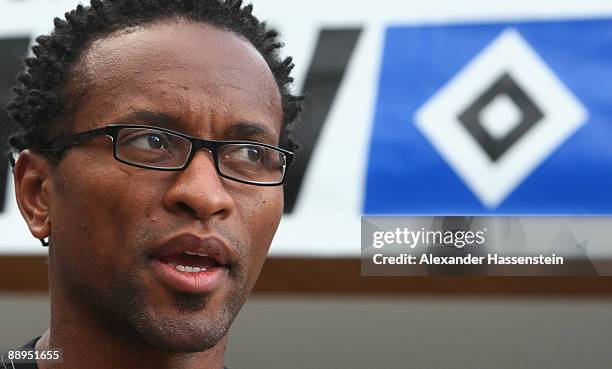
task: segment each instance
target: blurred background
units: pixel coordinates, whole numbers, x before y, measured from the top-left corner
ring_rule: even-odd
[[[510,2],[483,0],[378,1],[374,2],[253,0],[255,13],[280,29],[286,45],[283,53],[295,57],[295,92],[307,92],[306,111],[295,134],[302,147],[285,189],[285,215],[256,289],[233,326],[226,365],[231,368],[603,368],[612,367],[612,280],[608,277],[362,277],[360,267],[360,215],[576,215],[604,216],[612,214],[612,124],[612,88],[612,3],[608,0],[517,0]],[[12,177],[6,163],[0,160],[0,349],[22,344],[45,331],[49,319],[45,250],[30,236],[14,202]],[[12,97],[10,89],[35,36],[50,31],[53,18],[76,6],[74,0],[0,0],[0,107]],[[584,251],[590,256],[608,261],[612,250],[605,237]],[[0,108],[0,148],[5,151],[7,112]]]

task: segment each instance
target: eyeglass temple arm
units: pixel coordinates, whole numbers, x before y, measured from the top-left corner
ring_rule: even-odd
[[[79,133],[64,137],[57,138],[46,143],[42,145],[43,151],[56,152],[64,150],[69,147],[79,144],[81,142],[103,135],[112,135],[112,130],[115,127],[109,127],[107,126]]]

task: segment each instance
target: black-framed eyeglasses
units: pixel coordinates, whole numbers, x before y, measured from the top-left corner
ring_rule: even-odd
[[[202,139],[164,128],[144,125],[128,125],[118,124],[103,127],[55,139],[44,145],[42,151],[54,153],[59,153],[86,140],[105,135],[112,138],[114,158],[122,163],[141,168],[165,171],[179,171],[185,169],[190,163],[196,151],[206,149],[210,151],[218,174],[222,177],[242,183],[264,186],[275,186],[283,183],[287,167],[293,162],[294,153],[268,144],[249,141],[215,141]]]

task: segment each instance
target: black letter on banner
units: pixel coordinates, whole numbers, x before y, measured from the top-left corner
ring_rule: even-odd
[[[308,94],[305,104],[305,110],[301,118],[301,122],[295,126],[294,136],[300,147],[294,163],[287,174],[285,189],[284,212],[291,213],[294,209],[307,168],[320,133],[332,104],[361,31],[361,29],[324,30],[320,32],[316,48],[303,87],[303,91]]]
[[[7,38],[5,39],[0,39],[0,212],[4,212],[5,200],[7,193],[8,167],[8,161],[5,154],[7,149],[8,127],[11,122],[5,107],[13,97],[11,89],[16,82],[15,78],[22,69],[22,59],[27,53],[30,42],[30,38]]]

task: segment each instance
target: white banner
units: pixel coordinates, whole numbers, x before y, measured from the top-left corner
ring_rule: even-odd
[[[372,2],[310,0],[306,2],[271,0],[253,0],[255,13],[279,28],[286,46],[283,53],[293,56],[295,64],[296,90],[301,91],[323,30],[359,30],[358,38],[345,67],[343,76],[325,118],[301,184],[295,205],[290,213],[285,215],[271,250],[271,255],[296,256],[358,256],[360,252],[360,217],[364,211],[364,194],[371,133],[378,90],[380,66],[387,27],[399,25],[448,24],[558,19],[592,19],[612,16],[612,2],[608,0],[537,0],[494,1],[486,0],[458,1],[454,0],[406,1],[381,0]],[[61,0],[0,0],[0,39],[14,37],[32,38],[51,29],[53,17],[59,16],[76,5],[75,1]],[[13,194],[12,176],[9,175],[4,210],[0,215],[0,254],[30,254],[46,252],[29,233],[18,211]],[[605,253],[608,248],[602,245],[600,251]],[[406,44],[407,52],[414,46]]]

